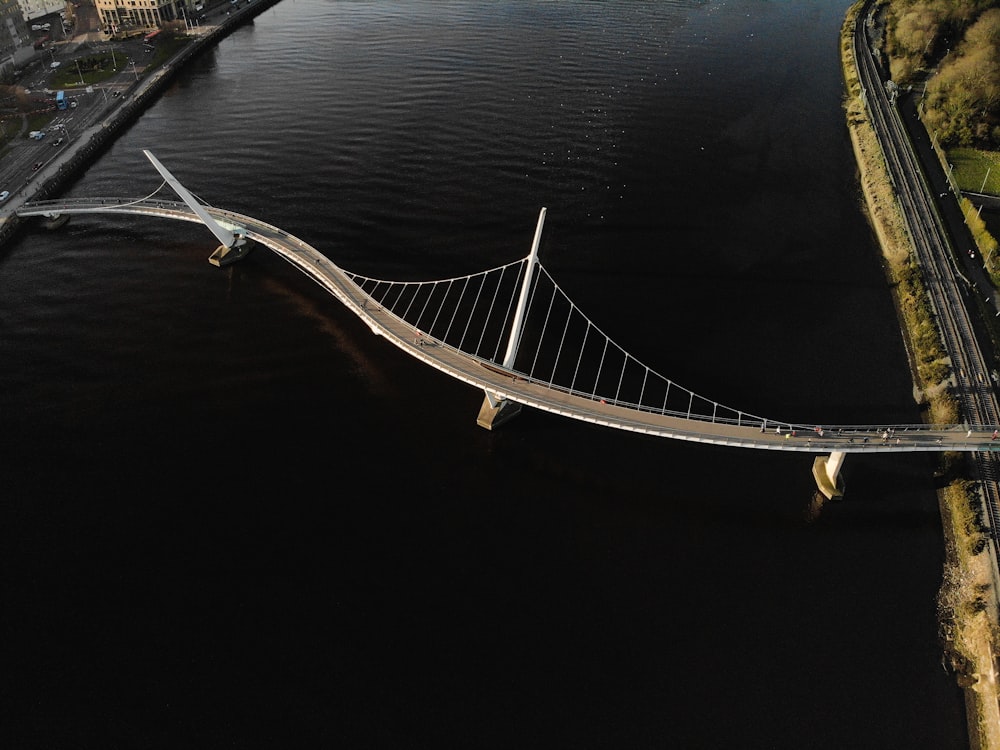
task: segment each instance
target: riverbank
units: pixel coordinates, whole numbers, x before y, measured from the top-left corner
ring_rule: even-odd
[[[202,32],[192,37],[190,42],[156,69],[145,73],[124,95],[114,100],[97,124],[81,132],[62,152],[54,169],[41,176],[22,191],[17,201],[44,200],[56,197],[109,147],[122,131],[138,118],[166,89],[185,65],[238,28],[281,0],[253,0],[226,14],[218,25],[199,27]],[[0,246],[16,235],[24,223],[12,212],[0,224]]]
[[[945,555],[945,563],[937,605],[943,657],[955,673],[958,684],[964,690],[970,745],[974,750],[1000,750],[1000,716],[994,654],[998,617],[997,593],[992,584],[992,565],[975,510],[981,503],[975,484],[961,477],[963,458],[945,453],[939,475],[945,484],[938,491]],[[929,421],[953,421],[958,409],[949,395],[942,369],[945,365],[938,334],[923,291],[923,283],[901,211],[887,173],[881,147],[862,103],[851,39],[864,1],[860,0],[849,9],[841,32],[841,55],[846,88],[845,105],[847,123],[858,166],[860,182],[870,222],[882,250],[910,360],[915,395],[926,408]]]

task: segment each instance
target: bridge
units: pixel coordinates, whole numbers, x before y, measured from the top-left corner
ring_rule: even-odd
[[[117,213],[203,223],[222,243],[209,260],[219,267],[243,258],[257,243],[270,249],[330,293],[368,325],[371,330],[421,362],[486,393],[477,422],[492,430],[527,406],[597,425],[660,437],[741,448],[819,453],[812,469],[820,490],[829,498],[842,493],[839,471],[846,453],[1000,451],[997,425],[965,424],[837,425],[793,422],[756,415],[728,407],[671,381],[623,350],[565,295],[537,257],[546,211],[541,209],[529,255],[501,266],[454,278],[415,282],[375,279],[345,270],[298,237],[253,217],[200,203],[148,150],[145,154],[165,179],[153,194],[139,199],[106,198],[70,199],[25,203],[16,213],[22,217],[64,218],[71,215]],[[156,194],[168,183],[183,201],[158,199]]]

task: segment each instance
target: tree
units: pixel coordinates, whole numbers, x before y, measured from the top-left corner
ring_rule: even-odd
[[[889,30],[887,48],[890,55],[892,74],[899,84],[915,79],[920,70],[936,63],[939,70],[927,83],[925,102],[925,119],[929,128],[936,130],[942,143],[990,148],[1000,147],[995,137],[1000,130],[1000,0],[892,0],[889,10]]]

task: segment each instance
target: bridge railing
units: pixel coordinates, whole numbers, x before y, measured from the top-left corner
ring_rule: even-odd
[[[826,426],[772,419],[733,409],[699,395],[654,372],[619,347],[576,308],[540,265],[541,277],[548,279],[551,287],[540,292],[537,284],[532,290],[527,323],[529,348],[519,359],[528,365],[504,367],[499,354],[503,337],[509,335],[511,300],[501,300],[495,341],[489,341],[484,355],[481,336],[476,337],[475,345],[465,345],[468,329],[475,319],[485,327],[490,321],[496,301],[491,299],[489,313],[482,312],[479,300],[489,276],[520,268],[512,286],[519,287],[522,260],[468,276],[424,282],[402,282],[374,279],[345,271],[303,241],[273,225],[224,209],[205,207],[216,217],[247,225],[250,232],[271,246],[373,325],[378,323],[364,308],[370,302],[404,328],[424,331],[441,345],[472,362],[519,380],[599,406],[610,405],[629,411],[700,423],[791,432],[867,437],[883,436],[890,428],[894,435],[932,432],[981,433],[993,430],[991,425],[882,425],[858,424]],[[193,211],[182,202],[148,197],[136,200],[118,198],[53,200],[28,203],[19,210],[41,213],[50,210],[142,213],[163,211],[175,218],[198,220]],[[560,361],[574,325],[582,332],[583,346],[592,345],[601,356],[592,389],[577,387],[580,354],[573,368]],[[608,377],[602,378],[600,370],[612,348],[617,358]],[[635,385],[636,398],[623,385],[630,367],[636,371],[628,373]],[[663,396],[655,401],[649,394],[653,380]],[[545,348],[552,361],[539,365],[540,353]],[[485,296],[495,298],[501,288],[499,281]],[[478,287],[474,302],[466,300],[467,290]],[[571,372],[572,377],[561,380],[555,375]],[[597,387],[604,382],[611,383],[606,392]],[[537,311],[532,319],[530,306]],[[562,306],[563,312],[552,312]]]
[[[131,212],[144,207],[170,209],[174,209],[186,212],[190,212],[183,202],[157,199],[145,199],[113,198],[70,198],[55,200],[32,201],[24,204],[18,211],[22,213],[27,213],[49,209],[78,211],[92,209],[98,212],[106,212],[112,210],[116,207],[127,208]]]

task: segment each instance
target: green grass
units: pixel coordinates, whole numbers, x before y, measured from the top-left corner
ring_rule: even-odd
[[[66,61],[51,75],[49,87],[55,89],[64,89],[100,83],[116,75],[128,64],[128,56],[121,52],[115,51],[113,60],[111,52],[95,55],[84,55],[74,60]]]
[[[954,178],[960,189],[964,191],[983,192],[994,195],[1000,195],[1000,152],[979,150],[971,148],[953,148],[946,151],[948,162],[954,166],[953,173]],[[984,178],[987,181],[983,190]]]
[[[953,148],[946,152],[948,162],[953,165],[953,176],[961,191],[982,192],[993,195],[1000,195],[1000,152],[982,150],[970,148]],[[988,272],[994,287],[1000,288],[1000,260],[997,256],[997,239],[991,235],[972,202],[963,197],[960,202],[966,223],[979,250],[980,256],[988,260]]]
[[[48,87],[52,89],[70,89],[102,83],[125,70],[130,72],[129,55],[115,49],[113,60],[111,52],[82,55],[76,59],[64,62],[50,77]],[[168,37],[157,43],[155,52],[142,54],[135,57],[137,65],[145,66],[147,71],[157,69],[190,41],[187,37]],[[141,78],[146,73],[138,73]],[[76,66],[79,60],[81,67]],[[97,66],[91,66],[91,61]]]

